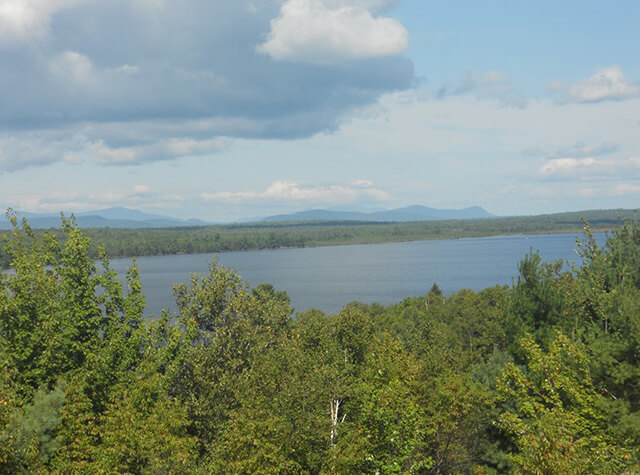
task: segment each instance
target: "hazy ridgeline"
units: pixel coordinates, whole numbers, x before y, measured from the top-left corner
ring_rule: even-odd
[[[634,216],[635,210],[597,210],[534,216],[463,220],[429,221],[402,223],[378,223],[339,221],[335,222],[306,222],[262,223],[150,229],[120,229],[98,228],[87,229],[83,232],[92,239],[88,253],[96,258],[99,254],[98,247],[103,246],[110,257],[208,253],[254,249],[265,249],[352,244],[360,244],[520,234],[568,232],[580,232],[582,228],[582,217],[587,219],[595,231],[604,231],[612,229],[624,219]],[[8,255],[0,248],[0,267],[8,267]],[[59,230],[48,230],[54,233],[61,239],[63,233]],[[35,230],[35,234],[43,234],[43,230]]]
[[[142,318],[145,305],[136,267],[131,268],[123,289],[104,254],[100,272],[89,254],[90,240],[69,222],[63,222],[63,236],[39,235],[17,225],[2,243],[16,273],[0,274],[0,472],[123,473],[482,473],[636,473],[640,466],[640,227],[634,222],[615,229],[602,249],[598,247],[588,226],[581,247],[583,265],[562,272],[560,263],[542,264],[538,254],[524,255],[515,284],[476,292],[464,290],[445,298],[435,284],[426,294],[388,307],[353,304],[331,317],[313,309],[293,316],[287,294],[265,284],[251,290],[233,271],[213,265],[208,273],[173,288],[178,312],[151,323]]]

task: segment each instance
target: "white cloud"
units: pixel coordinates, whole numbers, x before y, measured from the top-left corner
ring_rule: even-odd
[[[54,73],[60,76],[72,79],[79,82],[88,79],[93,69],[93,64],[89,58],[75,51],[67,51],[51,60],[50,67]]]
[[[44,193],[26,193],[16,195],[13,200],[13,206],[22,211],[35,212],[81,212],[107,206],[123,206],[136,209],[169,208],[175,207],[176,203],[186,200],[182,195],[172,194],[154,193],[148,185],[139,184],[129,188],[113,188],[94,193],[71,191],[60,191]]]
[[[534,213],[603,207],[634,207],[634,203],[608,192],[613,183],[640,179],[640,167],[630,157],[640,158],[640,135],[638,131],[638,111],[640,107],[640,97],[624,101],[604,101],[598,104],[562,103],[546,98],[531,98],[526,109],[503,107],[494,100],[480,99],[476,94],[450,95],[439,101],[421,97],[416,91],[414,100],[407,99],[412,93],[403,92],[384,96],[375,108],[377,114],[362,114],[345,124],[335,136],[318,136],[310,142],[323,151],[309,156],[319,162],[327,150],[341,150],[339,157],[352,160],[364,170],[369,170],[366,176],[392,194],[394,207],[419,202],[429,205],[441,198],[443,207],[466,206],[477,203],[499,214]],[[563,173],[542,174],[539,169],[550,162],[549,158],[593,159],[604,162],[615,161],[615,167],[592,166]],[[536,187],[543,187],[556,193],[562,200],[543,201],[531,198],[531,190]],[[578,194],[578,188],[600,188],[601,193],[589,201]],[[507,200],[500,193],[506,182],[514,184],[514,192]],[[432,185],[419,191],[406,185],[413,180]],[[397,185],[392,182],[400,174],[405,181]],[[451,176],[455,176],[457,185],[451,189]],[[543,196],[545,191],[540,188],[535,196]],[[558,155],[561,151],[576,155]],[[520,153],[528,145],[527,154]]]
[[[415,84],[414,64],[405,56],[389,56],[370,61],[354,61],[340,68],[317,68],[309,65],[271,61],[256,52],[286,0],[253,1],[165,0],[104,1],[90,0],[0,0],[0,90],[5,91],[0,109],[0,140],[11,142],[10,146],[0,145],[0,172],[59,162],[86,162],[90,153],[104,164],[133,163],[209,152],[213,147],[205,141],[219,137],[247,139],[299,139],[323,132],[332,132],[357,108],[374,102],[387,91],[405,90]],[[377,27],[387,24],[400,25],[385,13],[400,0],[314,0],[325,11],[343,17],[341,11],[355,12]],[[88,129],[86,141],[96,145],[60,150],[62,129],[68,137]],[[346,50],[349,56],[368,56],[389,53],[372,42],[374,52]],[[172,31],[189,31],[184,35],[167,35]],[[353,30],[357,41],[363,32]],[[369,45],[370,35],[361,38]],[[31,141],[35,134],[44,140]],[[56,143],[43,139],[51,135]],[[225,52],[212,56],[211,51]],[[11,148],[21,149],[17,155]]]
[[[11,132],[0,136],[0,171],[13,171],[23,168],[38,166],[64,161],[70,164],[93,162],[103,165],[135,165],[158,161],[177,159],[188,156],[202,156],[216,153],[226,150],[232,140],[222,137],[197,139],[180,137],[160,138],[161,133],[147,135],[145,127],[141,125],[133,129],[138,133],[138,141],[131,145],[122,145],[98,138],[102,135],[110,136],[107,129],[87,127],[78,132],[68,129],[63,129],[52,131],[24,132]],[[171,137],[171,129],[163,129],[164,135]],[[172,130],[179,133],[184,130]]]
[[[82,135],[65,130],[61,132],[46,131],[42,132],[28,132],[0,135],[0,171],[13,171],[18,169],[44,165],[63,160],[77,163],[83,161],[76,153],[85,146],[86,140]]]
[[[113,148],[108,146],[101,140],[90,144],[83,152],[87,153],[99,163],[107,165],[128,164],[133,164],[140,160],[140,147],[125,147]]]
[[[580,170],[593,169],[605,166],[607,162],[597,160],[593,158],[585,158],[581,159],[571,158],[557,158],[549,161],[540,168],[540,172],[544,175],[564,174]],[[613,162],[614,166],[618,163]]]
[[[0,43],[5,42],[10,43],[26,41],[44,36],[47,32],[52,16],[59,10],[70,7],[79,3],[83,0],[0,0]]]
[[[408,48],[408,31],[396,20],[388,17],[374,16],[376,12],[394,2],[379,0],[287,0],[282,7],[279,16],[271,21],[271,31],[265,41],[257,47],[257,51],[279,61],[329,64],[348,60],[398,55]]]
[[[388,10],[398,4],[402,0],[322,0],[325,5],[329,8],[335,9],[347,6],[355,6],[363,8],[375,13]]]
[[[373,183],[369,180],[359,179],[351,182],[350,185],[356,187],[361,187],[365,188],[372,187]]]
[[[150,193],[151,190],[149,186],[147,185],[135,185],[133,188],[133,192],[136,194],[146,194]]]
[[[170,140],[166,146],[166,148],[173,156],[178,157],[193,155],[202,155],[219,152],[225,148],[227,144],[227,141],[223,139],[199,140],[188,138],[175,138]]]
[[[608,100],[621,100],[635,97],[640,95],[640,87],[624,75],[622,69],[618,66],[597,69],[597,73],[586,79],[569,87],[568,92],[570,98],[575,101],[580,102],[598,102]]]
[[[384,201],[389,199],[389,194],[375,187],[369,182],[359,180],[358,184],[346,186],[340,185],[321,186],[309,187],[290,181],[276,181],[262,191],[224,192],[202,193],[201,197],[207,201],[218,201],[234,203],[240,203],[248,201],[266,200],[277,201],[302,201],[333,204],[340,204],[351,203],[359,199],[371,199],[377,201]]]
[[[89,156],[101,165],[132,165],[149,162],[165,160],[194,155],[204,155],[216,153],[225,149],[228,144],[228,140],[221,138],[206,140],[184,139],[175,138],[161,141],[149,144],[121,147],[111,147],[101,140],[90,143],[80,152]]]
[[[550,160],[540,168],[540,173],[545,176],[567,176],[574,177],[588,175],[610,175],[624,171],[640,169],[640,160],[633,158],[625,160],[599,160],[592,157],[586,158],[558,158]]]
[[[114,70],[112,71],[129,76],[133,76],[137,75],[140,71],[140,67],[137,65],[134,65],[125,64],[113,69]]]

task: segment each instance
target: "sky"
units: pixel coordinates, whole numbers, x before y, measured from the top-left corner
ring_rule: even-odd
[[[636,0],[589,1],[447,0],[0,0],[0,207],[33,212],[76,212],[118,206],[172,216],[222,222],[316,208],[376,210],[419,204],[443,209],[479,205],[500,216],[608,208],[639,208],[640,191],[640,3]]]

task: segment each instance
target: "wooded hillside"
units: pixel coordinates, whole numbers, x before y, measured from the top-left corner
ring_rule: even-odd
[[[538,254],[524,255],[514,285],[443,296],[436,285],[425,283],[425,295],[389,307],[353,304],[334,316],[311,310],[293,316],[286,290],[264,285],[251,289],[231,270],[212,264],[210,271],[174,288],[178,311],[152,323],[142,319],[145,303],[135,263],[123,289],[102,251],[100,272],[90,255],[91,240],[69,221],[63,222],[63,239],[50,234],[40,235],[14,221],[14,229],[2,242],[15,273],[0,276],[0,472],[125,473],[636,473],[640,468],[640,227],[636,222],[619,226],[600,249],[587,225],[581,247],[584,265],[563,271],[561,264],[542,264]]]

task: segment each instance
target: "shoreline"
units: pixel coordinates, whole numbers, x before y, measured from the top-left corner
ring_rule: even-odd
[[[109,259],[115,259],[205,254],[212,255],[223,253],[263,250],[300,249],[320,247],[382,244],[518,236],[560,234],[583,234],[585,219],[594,232],[607,232],[613,230],[623,221],[638,219],[636,210],[624,210],[616,209],[561,213],[549,215],[505,217],[482,219],[426,221],[379,223],[369,222],[311,222],[251,223],[239,225],[217,225],[188,228],[79,228],[84,236],[90,239],[89,255],[98,257],[100,247],[104,248]],[[63,232],[60,228],[33,229],[37,239],[49,232],[62,241]],[[9,268],[9,260],[0,244],[0,268]],[[11,231],[5,231],[0,234],[7,235]]]
[[[482,234],[470,236],[448,237],[439,238],[435,237],[408,239],[373,241],[362,242],[326,243],[320,243],[307,246],[286,246],[273,248],[271,247],[259,247],[235,250],[224,250],[208,252],[195,252],[191,253],[185,252],[154,254],[121,255],[113,256],[108,256],[110,260],[121,259],[128,259],[154,257],[165,257],[187,255],[211,255],[235,253],[242,253],[260,251],[271,251],[305,249],[313,249],[329,247],[364,246],[387,244],[397,244],[419,242],[470,240],[488,238],[500,238],[533,236],[550,235],[583,234],[583,229],[575,229],[544,231],[521,233],[508,233]],[[593,233],[607,233],[613,230],[608,227],[606,228],[592,228]]]

